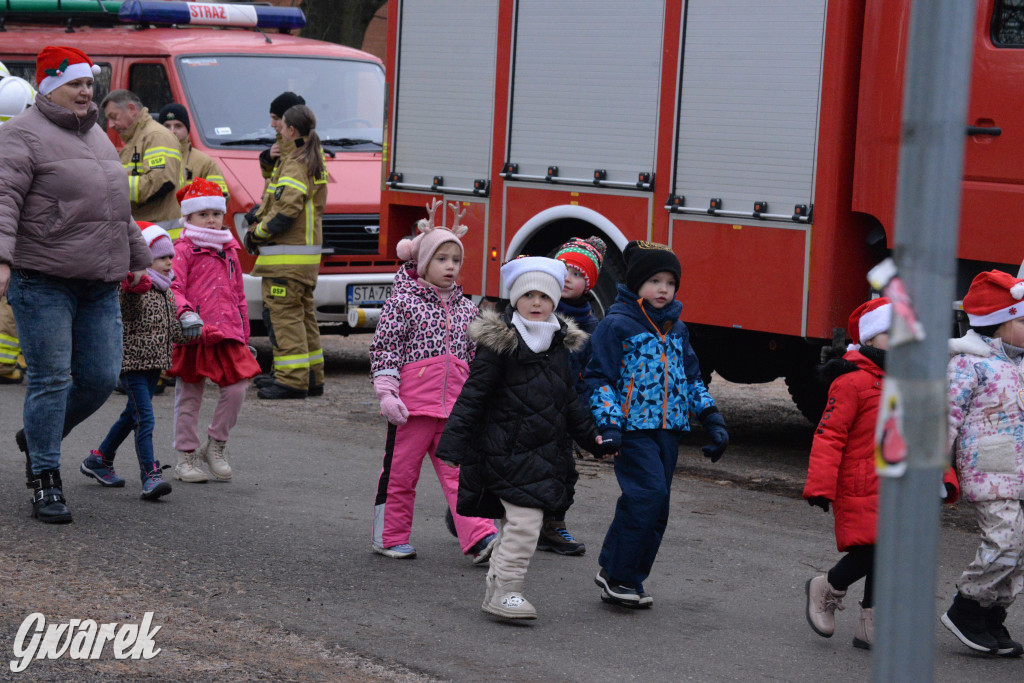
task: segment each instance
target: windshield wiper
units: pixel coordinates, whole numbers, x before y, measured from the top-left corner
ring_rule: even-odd
[[[347,138],[338,138],[334,139],[321,140],[321,145],[327,145],[344,147],[357,146],[357,145],[370,144],[382,147],[381,143],[371,139]]]
[[[273,144],[276,139],[268,138],[249,138],[245,139],[240,139],[218,142],[217,144],[224,146],[257,145],[258,144]]]

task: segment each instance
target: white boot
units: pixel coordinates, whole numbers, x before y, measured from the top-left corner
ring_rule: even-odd
[[[174,478],[187,483],[199,483],[208,481],[208,476],[199,466],[200,460],[195,450],[194,451],[179,452],[177,462],[173,470],[173,474]]]
[[[525,598],[522,594],[523,581],[518,581],[501,584],[495,579],[494,588],[489,599],[482,607],[483,611],[503,618],[531,620],[537,618],[537,613],[534,607]]]
[[[858,648],[871,650],[874,639],[874,623],[873,608],[863,608],[862,605],[856,633],[853,641],[853,645]]]
[[[213,439],[208,437],[207,441],[202,448],[200,452],[201,457],[205,460],[211,475],[215,480],[224,481],[230,480],[232,475],[232,470],[226,459],[227,451],[226,442]]]

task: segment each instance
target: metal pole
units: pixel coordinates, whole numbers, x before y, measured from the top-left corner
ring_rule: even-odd
[[[912,5],[904,89],[894,257],[926,338],[889,347],[886,382],[894,382],[901,397],[907,469],[901,478],[882,478],[875,576],[875,602],[874,681],[931,681],[933,672],[936,567],[942,471],[948,466],[946,440],[946,389],[947,339],[951,332],[967,105],[976,3],[965,0],[915,0]]]

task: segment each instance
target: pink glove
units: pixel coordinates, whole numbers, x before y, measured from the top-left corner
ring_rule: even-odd
[[[380,402],[380,412],[390,423],[400,426],[407,422],[409,415],[408,410],[399,397],[399,380],[393,376],[381,375],[374,378],[373,383],[375,391]]]

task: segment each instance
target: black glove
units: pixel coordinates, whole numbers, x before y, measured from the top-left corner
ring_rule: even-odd
[[[602,458],[617,453],[621,444],[614,443],[612,439],[605,435],[602,435],[601,439],[602,439],[601,443],[594,442],[590,449],[591,453],[597,458]],[[619,440],[621,441],[621,436],[618,436]]]
[[[246,213],[244,218],[247,224],[250,225],[254,224],[257,220],[256,217],[261,207],[260,203],[257,203]]]
[[[621,446],[622,440],[621,431],[615,428],[608,428],[601,432],[602,442],[600,446],[601,450],[609,448],[612,449],[603,454],[617,452]]]
[[[807,499],[808,505],[821,508],[824,512],[829,513],[831,500],[823,496],[814,496]]]
[[[704,429],[712,439],[712,444],[702,447],[703,454],[714,463],[720,459],[729,443],[729,438],[724,419],[720,412],[715,409],[711,409],[710,412],[706,412],[701,416],[700,420]]]
[[[258,246],[254,243],[252,230],[248,230],[243,237],[243,246],[249,254],[254,255],[260,254]]]

